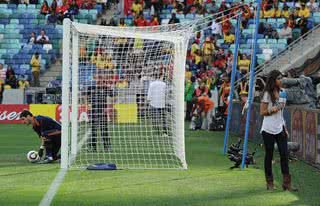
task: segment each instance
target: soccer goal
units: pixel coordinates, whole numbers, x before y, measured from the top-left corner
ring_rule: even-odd
[[[101,163],[115,163],[117,168],[130,169],[186,169],[184,134],[184,72],[188,42],[191,33],[190,26],[169,26],[141,28],[129,28],[109,27],[81,24],[72,22],[66,19],[64,23],[63,46],[63,89],[62,112],[62,168],[84,168],[89,165]]]

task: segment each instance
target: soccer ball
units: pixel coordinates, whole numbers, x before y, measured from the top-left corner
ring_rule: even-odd
[[[40,159],[40,155],[39,157],[38,152],[34,151],[29,151],[27,155],[27,159],[31,162],[33,163],[39,161]]]

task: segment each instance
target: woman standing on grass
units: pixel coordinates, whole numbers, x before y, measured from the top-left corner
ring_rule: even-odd
[[[261,131],[264,142],[265,148],[265,158],[264,163],[266,180],[267,184],[267,190],[274,190],[272,167],[272,163],[274,147],[274,143],[276,142],[278,146],[280,155],[281,166],[281,170],[283,177],[283,182],[282,186],[283,190],[296,191],[298,190],[291,187],[291,176],[289,172],[288,159],[288,150],[287,143],[288,135],[285,122],[283,116],[283,110],[285,106],[285,101],[280,101],[284,98],[278,98],[283,96],[281,88],[280,89],[282,75],[280,71],[276,70],[271,71],[267,80],[260,107],[260,113],[263,117],[264,115]]]

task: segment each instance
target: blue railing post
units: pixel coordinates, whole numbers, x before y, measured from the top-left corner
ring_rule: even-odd
[[[248,105],[246,121],[246,127],[243,147],[243,151],[242,162],[241,168],[244,169],[247,152],[248,139],[250,123],[251,110],[253,99],[254,75],[255,73],[256,51],[258,30],[260,17],[261,0],[257,0],[256,14],[255,19],[255,29],[253,41],[254,41],[253,46],[253,51],[251,59],[250,70],[250,79],[249,88],[248,101]]]
[[[240,33],[241,17],[241,13],[242,12],[238,11],[237,22],[235,32],[235,40],[234,55],[232,69],[230,87],[231,85],[229,96],[229,98],[228,113],[226,125],[224,140],[224,147],[223,151],[225,155],[226,154],[229,135],[229,131],[231,116],[232,115],[233,97],[234,88],[235,76],[237,68],[238,53],[239,43],[241,32]]]

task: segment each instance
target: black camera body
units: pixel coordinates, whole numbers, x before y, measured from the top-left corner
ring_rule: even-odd
[[[230,167],[230,169],[239,168],[239,167],[242,163],[242,158],[243,154],[241,146],[241,140],[240,138],[236,144],[231,144],[228,149],[227,153],[228,155],[228,159],[233,162],[234,162],[234,166]],[[256,148],[255,151],[251,153],[247,152],[247,154],[245,160],[245,164],[248,169],[249,164],[250,165],[252,165],[256,163],[254,157],[254,156],[256,152]]]

